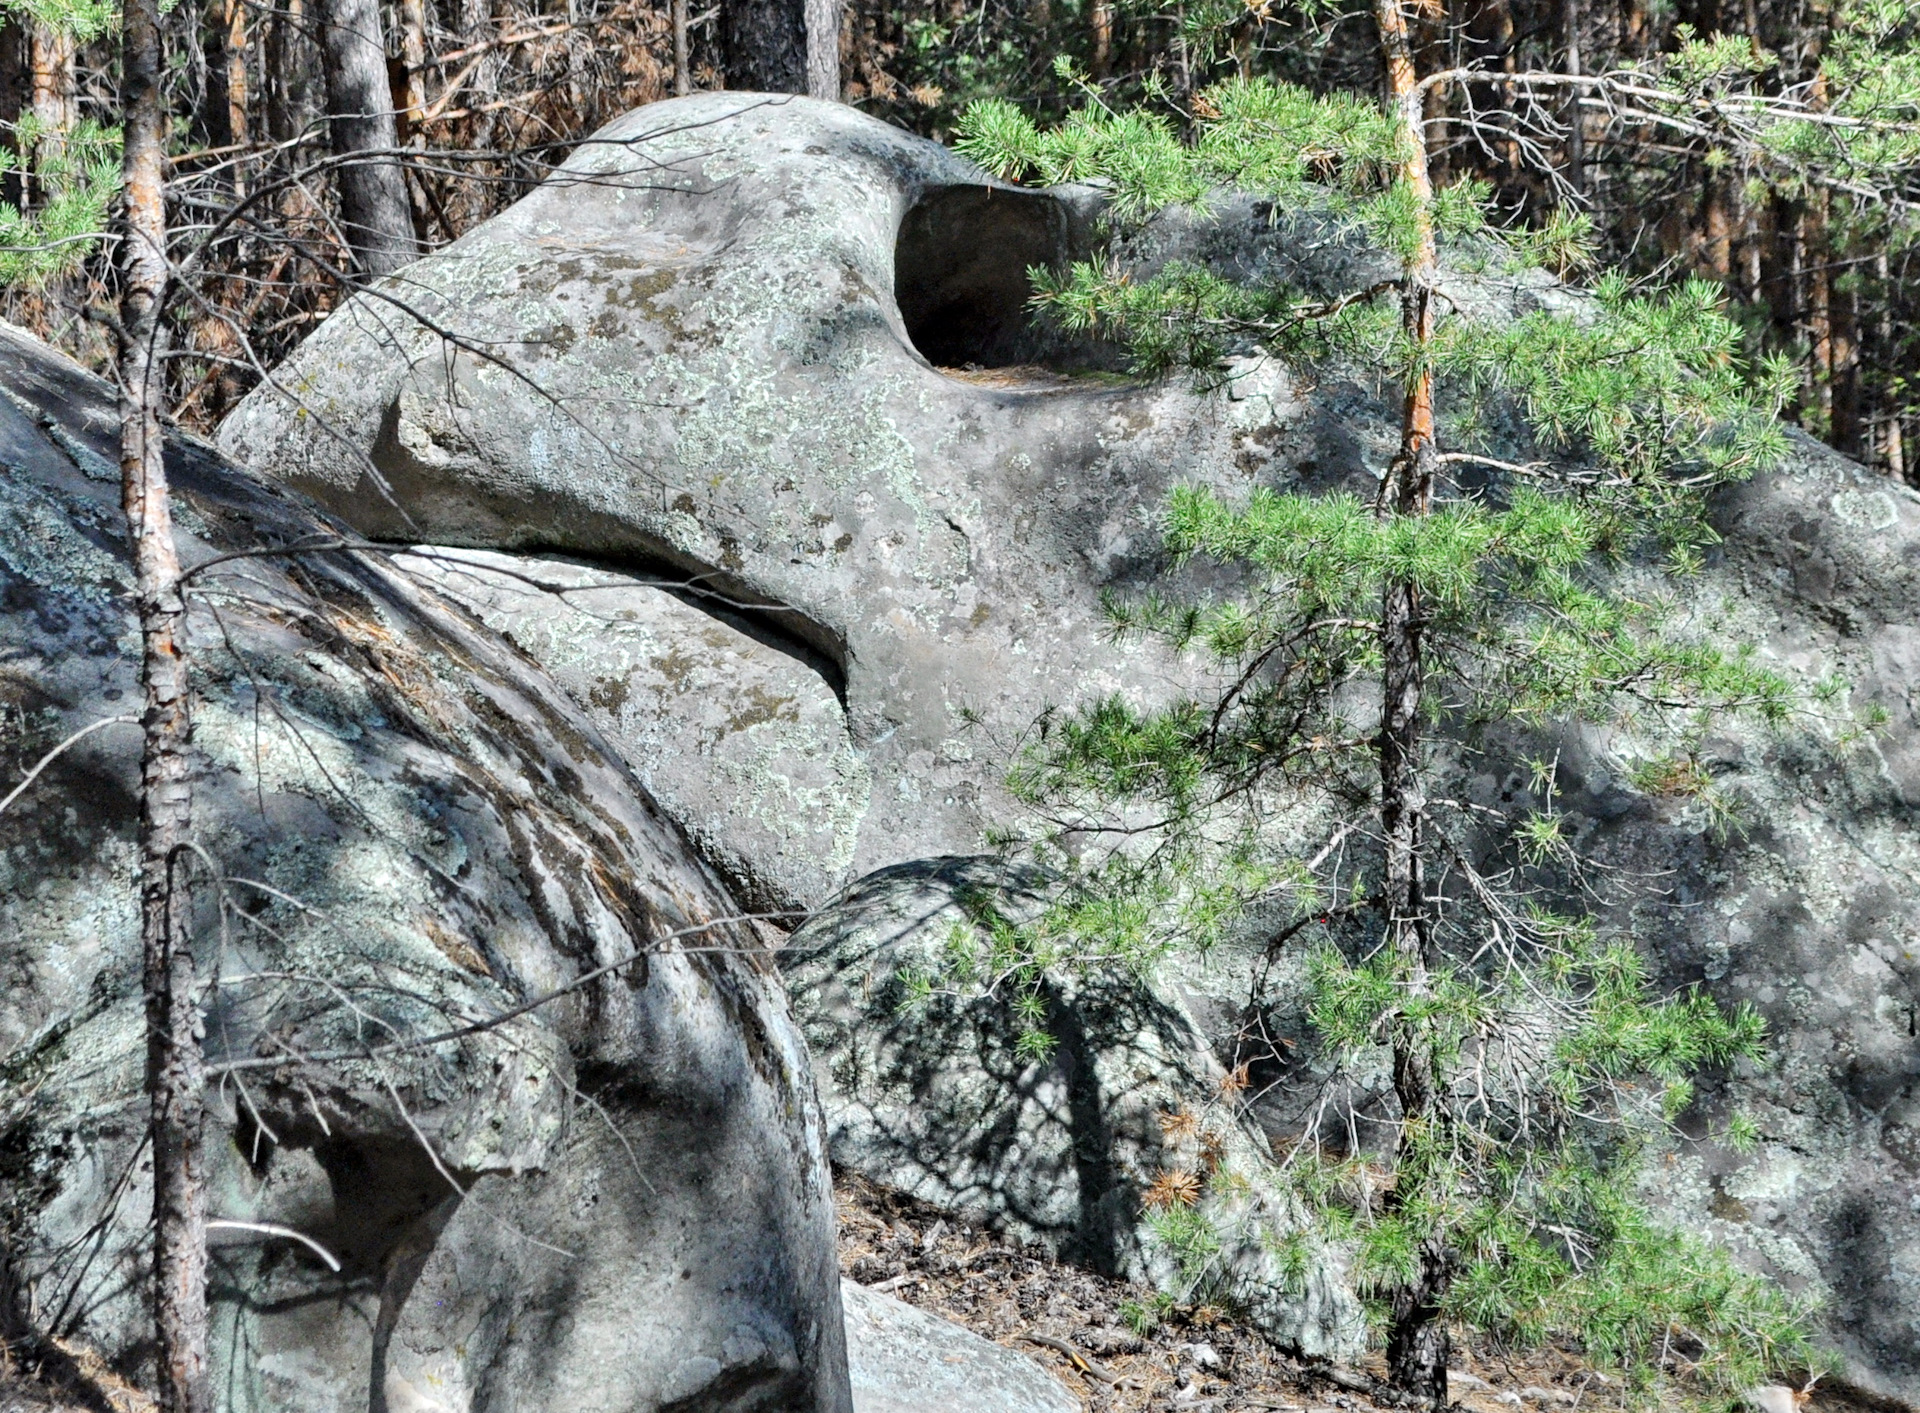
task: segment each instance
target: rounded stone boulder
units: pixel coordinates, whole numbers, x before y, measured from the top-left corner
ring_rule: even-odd
[[[775,972],[733,900],[568,696],[511,646],[374,553],[291,551],[341,537],[309,504],[244,476],[202,444],[179,438],[167,450],[188,593],[195,722],[195,954],[206,992],[212,1358],[221,1413],[427,1410],[849,1410],[830,1181],[808,1060]],[[0,744],[8,788],[53,747],[91,726],[0,811],[0,1254],[9,1276],[8,1338],[141,1382],[152,1360],[148,1167],[138,891],[139,641],[118,487],[114,391],[24,335],[0,330]]]

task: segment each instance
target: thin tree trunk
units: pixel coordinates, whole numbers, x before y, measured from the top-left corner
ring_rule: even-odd
[[[1724,284],[1730,284],[1732,277],[1732,225],[1727,199],[1726,183],[1719,174],[1706,169],[1704,177],[1701,247],[1701,259],[1709,273]]]
[[[671,0],[671,19],[674,62],[674,93],[678,96],[686,96],[692,93],[692,83],[690,58],[688,0]]]
[[[1111,66],[1113,11],[1111,0],[1093,0],[1091,15],[1092,47],[1091,66],[1092,77],[1096,80],[1104,80],[1109,74]]]
[[[807,30],[808,0],[725,0],[722,15],[727,88],[773,93],[804,93],[808,89],[810,44]]]
[[[338,157],[377,153],[335,168],[343,226],[358,267],[369,276],[380,276],[407,264],[419,255],[404,172],[395,150],[399,147],[378,0],[321,0],[321,49],[327,85],[331,147]]]
[[[492,0],[459,0],[459,27],[462,43],[468,45],[482,44],[499,37],[501,31],[496,25]],[[497,148],[494,135],[498,120],[495,113],[482,110],[478,103],[469,106],[474,110],[461,123],[460,141],[469,148],[483,150]],[[479,94],[496,92],[500,83],[504,60],[500,50],[485,51],[469,81],[470,91]],[[470,224],[490,214],[494,197],[485,183],[467,183],[470,204],[464,220]],[[475,175],[505,171],[505,167],[471,168]]]
[[[77,123],[77,89],[75,71],[75,42],[72,35],[56,26],[33,21],[31,30],[32,110],[44,130],[39,149],[42,160],[64,154],[67,136]]]
[[[1395,580],[1384,591],[1380,637],[1383,656],[1383,700],[1378,742],[1381,783],[1380,819],[1385,853],[1383,888],[1390,946],[1397,955],[1402,986],[1409,1001],[1427,994],[1431,930],[1422,865],[1423,780],[1420,759],[1420,716],[1424,686],[1423,611],[1416,585]],[[1433,338],[1437,253],[1429,213],[1433,196],[1422,124],[1424,112],[1405,15],[1398,0],[1374,0],[1391,112],[1400,123],[1406,156],[1400,175],[1414,197],[1417,227],[1414,253],[1403,268],[1402,328],[1414,357],[1403,398],[1401,446],[1380,489],[1379,511],[1384,517],[1428,514],[1437,467],[1432,374],[1424,355]],[[1443,1413],[1447,1406],[1448,1331],[1438,1309],[1451,1277],[1444,1244],[1436,1239],[1423,1244],[1418,1275],[1394,1293],[1387,1354],[1389,1380],[1419,1405]],[[1396,1165],[1409,1176],[1422,1144],[1443,1116],[1431,1048],[1404,1019],[1392,1027],[1393,1082],[1402,1117]]]
[[[1568,133],[1566,147],[1566,181],[1577,199],[1584,199],[1587,193],[1584,120],[1580,89],[1576,86],[1571,89],[1567,117]],[[1582,75],[1580,33],[1582,19],[1579,0],[1563,0],[1561,15],[1565,56],[1565,72],[1573,78]]]
[[[65,155],[68,137],[77,122],[77,88],[74,68],[75,46],[72,34],[40,21],[28,21],[30,28],[31,111],[41,128],[33,152],[21,154],[32,163],[34,180],[29,183],[35,205],[42,204],[52,195],[50,182],[37,174]]]
[[[401,33],[400,53],[397,60],[396,83],[390,83],[390,93],[397,112],[396,129],[402,145],[410,143],[426,106],[424,90],[426,62],[426,13],[423,0],[399,0],[397,10]]]
[[[245,145],[249,140],[249,120],[248,116],[249,86],[246,58],[248,41],[245,0],[224,0],[226,28],[224,47],[227,111],[229,142]]]
[[[316,51],[306,32],[307,18],[306,0],[278,0],[267,39],[267,77],[268,81],[267,124],[269,137],[276,143],[288,142],[305,131],[314,114],[312,73],[318,66],[315,60]]]
[[[841,99],[840,44],[843,16],[843,0],[804,0],[804,22],[806,38],[806,94],[822,101],[837,102]]]
[[[1883,423],[1881,448],[1884,471],[1894,479],[1904,481],[1906,472],[1904,440],[1899,403],[1887,395],[1884,383],[1880,381],[1877,400]],[[1892,312],[1894,293],[1890,276],[1890,264],[1884,245],[1876,252],[1874,264],[1877,318],[1876,323],[1876,351],[1881,359],[1891,360],[1895,352]]]
[[[1823,425],[1823,435],[1831,436],[1833,404],[1833,345],[1831,311],[1831,290],[1824,214],[1808,209],[1802,214],[1807,233],[1803,240],[1807,265],[1807,313],[1815,397]]]
[[[167,278],[158,0],[125,0],[123,26],[124,226],[119,255],[122,283],[119,359],[123,501],[134,562],[140,621],[145,705],[140,824],[142,937],[155,1205],[154,1293],[160,1404],[165,1413],[209,1413],[212,1403],[207,1353],[204,1073],[189,926],[190,899],[180,882],[191,825],[191,727],[184,612],[164,462],[161,422],[164,374],[162,304]]]

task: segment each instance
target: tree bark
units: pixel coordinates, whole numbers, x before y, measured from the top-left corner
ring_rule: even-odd
[[[671,19],[674,62],[674,92],[676,96],[686,96],[692,93],[688,4],[688,0],[671,0]]]
[[[122,489],[138,597],[145,707],[139,839],[147,1065],[155,1207],[154,1298],[160,1407],[167,1413],[210,1413],[212,1403],[207,1347],[204,1109],[205,1078],[189,925],[190,898],[181,881],[191,825],[191,723],[184,612],[163,453],[164,326],[161,316],[167,281],[161,55],[157,0],[126,0],[123,23],[124,211],[119,257],[122,286],[119,339]]]
[[[426,106],[424,83],[426,64],[426,12],[423,0],[399,0],[397,11],[401,32],[400,53],[389,86],[391,98],[397,111],[396,133],[403,144],[410,142]]]
[[[842,0],[726,0],[722,15],[727,88],[774,93],[802,94],[829,101],[839,101],[839,46]]]
[[[1885,472],[1896,480],[1906,479],[1906,459],[1899,401],[1889,397],[1883,383],[1877,390],[1880,415],[1883,421],[1881,439],[1881,455]],[[1874,263],[1877,317],[1876,338],[1877,348],[1883,358],[1890,358],[1895,350],[1892,311],[1894,292],[1890,276],[1890,263],[1884,245],[1876,252]]]
[[[331,146],[337,157],[354,158],[335,169],[343,227],[358,269],[376,278],[401,267],[419,255],[404,173],[396,151],[399,145],[378,0],[320,0],[322,62],[326,78]]]
[[[1420,718],[1424,685],[1423,612],[1417,585],[1395,580],[1384,589],[1381,629],[1383,701],[1378,746],[1381,786],[1380,819],[1384,847],[1383,892],[1389,944],[1396,956],[1402,988],[1409,1002],[1427,994],[1431,923],[1422,863],[1423,777],[1420,758]],[[1433,195],[1423,128],[1424,106],[1401,0],[1374,0],[1387,84],[1387,104],[1401,127],[1405,155],[1400,176],[1414,198],[1417,240],[1403,269],[1401,327],[1416,360],[1403,395],[1401,444],[1380,489],[1379,512],[1383,517],[1429,514],[1437,465],[1432,374],[1424,353],[1432,341],[1438,261],[1430,214]],[[1423,1244],[1419,1274],[1393,1295],[1388,1352],[1388,1379],[1417,1405],[1446,1413],[1449,1334],[1438,1310],[1451,1276],[1444,1243],[1437,1238]],[[1407,1182],[1421,1147],[1444,1115],[1430,1044],[1405,1018],[1396,1020],[1390,1036],[1395,1090],[1402,1122],[1395,1164]]]
[[[306,129],[314,110],[311,73],[315,67],[313,43],[308,36],[304,0],[279,0],[271,15],[271,23],[266,42],[267,128],[270,139],[278,144],[291,141]]]
[[[246,59],[248,43],[245,0],[224,0],[226,25],[224,48],[229,139],[234,144],[248,144],[250,126],[248,117],[249,85]]]
[[[1570,90],[1567,119],[1568,133],[1566,148],[1566,181],[1578,199],[1585,199],[1587,192],[1584,121],[1580,90],[1576,86]],[[1562,0],[1562,26],[1565,55],[1565,72],[1571,77],[1578,77],[1583,73],[1580,41],[1581,15],[1579,0]]]
[[[1807,280],[1806,307],[1815,401],[1820,413],[1823,437],[1832,435],[1833,391],[1833,347],[1828,249],[1823,193],[1803,208],[1802,223],[1805,233],[1802,242]]]
[[[32,20],[30,31],[30,55],[32,90],[32,112],[42,128],[34,156],[37,165],[64,156],[67,139],[77,121],[77,87],[75,71],[75,43],[72,35],[54,26]],[[44,184],[36,195],[45,196]]]
[[[806,94],[823,101],[837,102],[841,100],[840,44],[844,7],[843,0],[805,0],[805,24],[807,53]]]

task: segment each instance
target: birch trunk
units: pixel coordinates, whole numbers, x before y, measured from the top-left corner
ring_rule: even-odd
[[[181,884],[191,823],[191,724],[184,613],[163,454],[161,418],[164,378],[162,304],[167,282],[161,56],[157,0],[126,0],[123,25],[124,213],[119,259],[122,284],[119,344],[122,489],[138,595],[145,709],[139,838],[147,1065],[155,1202],[154,1295],[160,1406],[167,1413],[210,1413],[212,1392],[207,1359],[204,1071],[189,924],[189,897]]]

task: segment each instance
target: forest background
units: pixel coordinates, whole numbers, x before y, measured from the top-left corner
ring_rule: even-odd
[[[698,10],[678,0],[183,0],[162,15],[163,79],[175,240],[220,232],[200,253],[190,295],[175,302],[168,404],[183,425],[209,428],[365,275],[447,242],[515,201],[604,121],[675,92],[722,87],[807,91],[806,30],[820,21],[798,0],[725,0]],[[1438,84],[1427,96],[1429,160],[1437,186],[1475,178],[1515,224],[1543,222],[1569,191],[1591,211],[1593,265],[1643,277],[1707,276],[1724,286],[1753,354],[1784,351],[1801,371],[1789,417],[1885,475],[1920,482],[1920,282],[1909,193],[1850,194],[1843,185],[1796,181],[1789,169],[1749,167],[1704,124],[1698,137],[1614,111],[1599,96],[1551,117],[1501,84]],[[850,0],[839,12],[839,75],[814,73],[811,87],[932,138],[948,139],[971,102],[1007,97],[1044,122],[1079,104],[1083,74],[1117,107],[1144,99],[1184,110],[1206,84],[1234,74],[1290,80],[1318,92],[1381,91],[1380,54],[1368,6],[1278,0]],[[118,21],[111,0],[7,0],[0,29],[0,313],[100,368],[111,355],[111,261],[101,239],[119,173]],[[1598,74],[1656,62],[1691,36],[1726,35],[1751,52],[1749,91],[1819,105],[1834,72],[1912,63],[1913,10],[1889,0],[1425,0],[1414,11],[1419,67]],[[388,252],[351,249],[345,229],[385,210]]]

